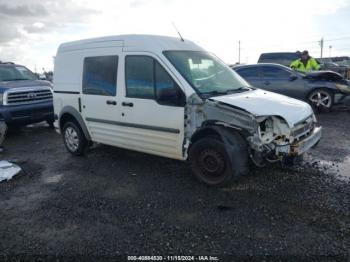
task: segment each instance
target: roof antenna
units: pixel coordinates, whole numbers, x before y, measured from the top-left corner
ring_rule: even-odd
[[[172,24],[174,28],[178,34],[182,42],[184,42],[184,40],[182,36],[176,26],[174,22],[172,22]]]

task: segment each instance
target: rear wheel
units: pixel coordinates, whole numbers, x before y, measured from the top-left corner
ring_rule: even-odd
[[[76,155],[83,155],[87,147],[88,143],[83,133],[78,125],[74,122],[66,122],[63,127],[62,134],[63,132],[63,138],[66,148],[71,154]]]
[[[234,177],[237,177],[243,173],[246,167],[240,163],[246,163],[245,158],[245,152],[243,152],[239,146],[233,146],[230,151],[235,151],[234,158],[230,158],[230,157],[223,141],[218,138],[208,137],[199,140],[192,145],[189,154],[192,171],[196,178],[200,181],[211,186],[221,186],[231,182]]]
[[[308,100],[313,107],[318,110],[321,110],[328,111],[332,108],[334,101],[334,95],[329,91],[325,89],[316,89],[309,94],[308,99]]]

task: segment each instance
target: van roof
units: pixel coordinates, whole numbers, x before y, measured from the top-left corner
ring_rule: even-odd
[[[118,36],[109,36],[94,38],[87,39],[64,43],[59,46],[57,53],[64,52],[74,51],[84,49],[89,49],[105,47],[122,47],[126,51],[144,51],[161,52],[165,50],[186,50],[203,51],[203,49],[191,41],[187,40],[182,41],[180,38],[176,37],[163,36],[151,35],[120,35]]]

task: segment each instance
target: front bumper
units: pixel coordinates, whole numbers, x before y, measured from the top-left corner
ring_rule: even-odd
[[[53,102],[49,101],[50,102],[45,102],[13,106],[0,106],[0,119],[11,125],[25,125],[39,122],[47,120],[54,121]]]
[[[307,151],[316,145],[317,145],[321,138],[322,132],[322,127],[315,127],[313,131],[309,136],[302,140],[295,143],[290,146],[290,155],[292,156],[296,156],[304,154]]]

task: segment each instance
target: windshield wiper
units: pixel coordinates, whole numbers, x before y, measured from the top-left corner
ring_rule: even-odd
[[[238,88],[232,91],[247,91],[253,89],[252,87],[248,86],[242,86]]]
[[[23,78],[16,78],[12,79],[5,79],[1,81],[16,81],[25,80],[29,80],[31,79]]]
[[[224,91],[218,91],[216,90],[208,92],[202,93],[202,95],[209,96],[214,96],[225,95],[234,93],[248,91],[254,89],[253,87],[243,86],[235,89],[231,89]]]
[[[216,91],[213,91],[202,93],[202,95],[209,96],[209,97],[212,96],[226,95],[229,93],[226,91],[220,91],[214,90]]]
[[[231,89],[226,91],[226,94],[229,94],[241,92],[248,91],[254,89],[251,87],[243,86],[235,89]]]

